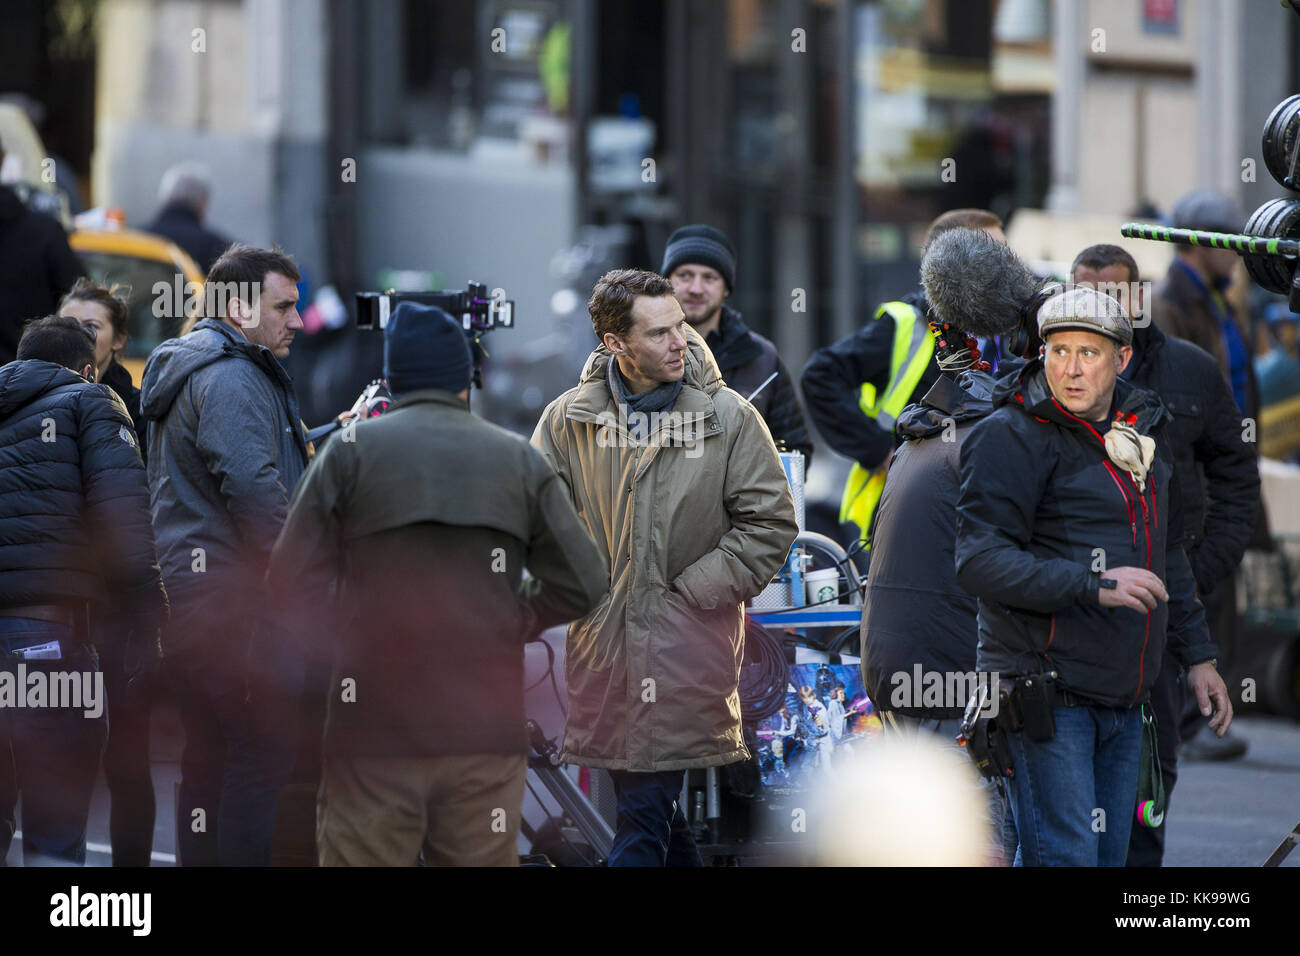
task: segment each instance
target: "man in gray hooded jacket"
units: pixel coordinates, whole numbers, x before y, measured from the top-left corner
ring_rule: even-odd
[[[149,480],[159,559],[175,610],[164,641],[168,679],[177,698],[186,735],[178,813],[178,861],[183,865],[268,865],[278,793],[292,767],[295,747],[293,714],[301,687],[301,665],[277,637],[283,631],[269,613],[263,582],[271,551],[287,515],[289,499],[309,457],[291,380],[280,365],[302,323],[296,309],[298,270],[286,254],[235,244],[212,266],[205,289],[206,315],[188,335],[162,343],[151,355],[142,380],[141,413],[148,422]]]

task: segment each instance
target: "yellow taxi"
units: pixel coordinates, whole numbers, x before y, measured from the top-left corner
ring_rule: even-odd
[[[123,286],[128,298],[128,343],[119,358],[138,386],[148,354],[164,340],[181,334],[182,326],[190,316],[197,314],[202,300],[203,272],[182,248],[162,237],[133,229],[111,228],[80,228],[69,234],[69,243],[93,281],[108,286]]]

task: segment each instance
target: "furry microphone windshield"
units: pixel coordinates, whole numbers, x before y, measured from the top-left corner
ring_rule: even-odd
[[[932,310],[942,322],[969,335],[991,337],[1012,331],[1020,324],[1022,311],[1043,284],[1009,247],[980,230],[958,228],[943,232],[931,241],[921,262],[921,282]]]

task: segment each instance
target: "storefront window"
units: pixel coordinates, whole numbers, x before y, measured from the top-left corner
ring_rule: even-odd
[[[404,0],[399,4],[374,4],[367,7],[369,39],[372,55],[368,61],[368,136],[374,142],[424,147],[463,153],[494,142],[498,151],[513,145],[521,156],[542,162],[567,160],[571,32],[564,0]],[[395,48],[390,34],[401,38]]]
[[[1051,4],[1043,0],[876,0],[858,3],[855,13],[855,178],[860,202],[858,244],[862,308],[915,289],[920,241],[930,220],[945,210],[966,207],[988,208],[1006,220],[1016,208],[1042,205],[1050,177]]]

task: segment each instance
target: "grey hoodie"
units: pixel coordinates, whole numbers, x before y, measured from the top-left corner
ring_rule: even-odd
[[[164,579],[177,605],[237,600],[234,595],[261,587],[269,556],[286,517],[289,499],[307,464],[307,446],[291,379],[267,348],[249,343],[237,330],[209,318],[198,323],[189,335],[164,342],[149,357],[141,385],[141,414],[148,423],[148,473],[157,546]]]

